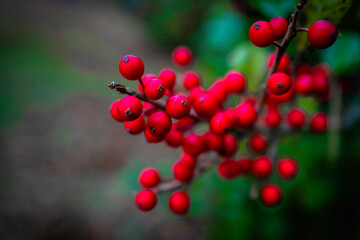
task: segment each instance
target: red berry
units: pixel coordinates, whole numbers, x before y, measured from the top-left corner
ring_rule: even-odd
[[[298,76],[295,80],[295,85],[294,87],[295,91],[297,94],[306,95],[312,92],[313,88],[313,82],[314,82],[313,78],[311,74],[306,74],[306,73]]]
[[[235,161],[231,159],[227,159],[219,163],[218,168],[218,172],[221,177],[228,179],[232,179],[236,177],[239,173],[239,166]]]
[[[271,24],[275,32],[275,37],[278,38],[282,38],[284,37],[286,33],[288,28],[288,24],[286,20],[284,18],[280,17],[275,17],[270,20],[270,24]]]
[[[249,140],[249,145],[251,149],[255,152],[259,153],[264,152],[267,146],[267,141],[265,137],[261,134],[260,133],[256,133],[252,135]]]
[[[119,70],[122,76],[127,79],[130,80],[138,80],[143,75],[144,71],[144,65],[142,61],[139,57],[131,55],[125,55],[120,61],[119,66]]]
[[[293,129],[299,129],[304,125],[306,118],[305,114],[302,110],[297,108],[292,108],[288,113],[287,118],[287,122],[289,126]]]
[[[266,206],[271,207],[276,205],[281,202],[282,198],[282,192],[279,186],[278,186],[274,184],[265,184],[262,188],[260,192],[260,199],[262,203]]]
[[[294,96],[294,84],[292,84],[292,86],[289,91],[284,94],[280,95],[276,95],[267,90],[267,95],[265,100],[266,104],[272,107],[275,107],[281,104],[287,103],[287,102],[291,101]]]
[[[232,128],[235,126],[236,121],[236,117],[234,113],[234,110],[232,109],[225,109],[222,111],[227,118],[230,122],[231,129]]]
[[[288,73],[290,70],[291,61],[289,56],[285,53],[284,53],[280,60],[280,61],[275,72],[281,72]],[[274,63],[276,55],[276,53],[274,52],[272,53],[271,53],[267,59],[267,63],[266,66],[268,70],[271,68]]]
[[[269,177],[272,171],[272,163],[269,158],[265,156],[262,156],[255,159],[252,165],[252,172],[255,177],[263,179]]]
[[[265,119],[265,123],[268,127],[273,128],[275,128],[279,126],[281,122],[282,118],[282,117],[277,108],[271,107],[269,107],[266,114]]]
[[[179,119],[184,117],[189,114],[191,107],[189,102],[187,98],[184,96],[180,94],[176,94],[178,95],[174,95],[169,98],[166,103],[166,111],[172,118]]]
[[[265,21],[259,21],[254,23],[251,27],[249,31],[249,37],[251,42],[255,45],[259,47],[266,47],[271,45],[275,39],[275,32],[271,24]]]
[[[298,171],[298,165],[296,161],[294,159],[290,158],[284,158],[278,161],[278,172],[281,178],[288,180],[292,179],[297,175]]]
[[[138,209],[142,211],[148,211],[152,209],[156,206],[157,202],[157,197],[155,193],[153,191],[149,190],[143,190],[139,192],[138,192],[136,196],[135,203]]]
[[[251,172],[252,168],[253,161],[248,157],[243,157],[237,161],[236,162],[238,166],[238,168],[239,174],[244,175],[249,174]]]
[[[218,103],[220,105],[224,103],[227,97],[227,85],[225,81],[221,80],[217,80],[212,84],[208,90],[208,92]]]
[[[146,83],[145,88],[145,96],[152,100],[157,100],[164,96],[165,92],[165,87],[162,81],[156,78],[153,78]]]
[[[336,28],[331,22],[324,20],[319,20],[311,25],[307,33],[307,37],[310,44],[316,48],[322,49],[330,47],[336,40],[337,38],[338,33]]]
[[[182,132],[186,132],[187,131],[193,127],[197,120],[192,117],[187,116],[185,117],[180,119],[174,124],[176,124],[176,128],[180,131]]]
[[[213,133],[220,135],[227,133],[231,128],[232,126],[230,120],[224,112],[218,112],[214,116],[213,115],[209,121],[209,127]]]
[[[183,148],[184,152],[194,156],[196,156],[203,152],[204,147],[203,138],[200,136],[196,135],[192,133],[193,134],[189,134],[183,141]]]
[[[199,74],[193,71],[187,71],[184,76],[183,83],[183,87],[188,90],[190,90],[196,87],[200,86],[200,78]]]
[[[172,59],[174,63],[180,66],[184,67],[190,64],[192,60],[192,53],[190,49],[184,46],[180,46],[176,48],[175,48],[172,54]]]
[[[228,72],[225,77],[225,81],[228,94],[229,93],[242,93],[245,91],[246,85],[246,78],[244,74],[234,70],[229,72]]]
[[[165,137],[165,141],[169,146],[174,147],[178,147],[182,145],[183,137],[183,133],[181,131],[177,130],[175,124],[173,124],[171,129],[167,135]]]
[[[140,117],[143,111],[143,107],[141,101],[137,98],[133,96],[126,96],[121,99],[120,100],[117,105],[117,110],[118,116],[120,121],[132,121]]]
[[[158,78],[153,74],[145,74],[147,75],[143,75],[141,78],[142,82],[143,82],[144,86],[146,85],[148,81],[152,80],[154,78]],[[138,88],[141,93],[144,93],[144,90],[139,80],[138,84]]]
[[[191,155],[186,153],[183,153],[180,158],[179,161],[180,162],[184,164],[188,165],[192,168],[196,168],[195,167],[197,163],[197,157]]]
[[[239,105],[234,109],[235,121],[235,126],[241,128],[247,128],[252,126],[255,122],[257,118],[257,114],[255,108],[251,105],[247,103],[244,103]]]
[[[217,150],[221,149],[224,143],[224,137],[216,134],[209,130],[205,135],[205,142],[207,146],[210,150]]]
[[[143,112],[145,116],[149,116],[155,112],[159,111],[158,110],[153,104],[147,102],[143,102]]]
[[[140,134],[143,130],[144,132],[145,126],[145,120],[143,116],[141,116],[135,120],[131,121],[126,121],[124,122],[124,126],[125,130],[126,130],[131,134],[135,135]]]
[[[145,137],[147,141],[147,142],[152,143],[156,143],[160,142],[165,138],[163,137],[157,137],[153,136],[148,128],[145,128],[144,133]]]
[[[189,197],[187,193],[183,191],[179,191],[172,193],[171,196],[170,195],[168,204],[170,209],[177,214],[182,215],[186,214],[188,212],[190,205],[190,201]]]
[[[323,113],[315,113],[311,119],[310,124],[310,130],[315,133],[320,134],[326,131],[328,123],[327,116]]]
[[[150,131],[151,135],[155,136],[156,137],[164,137],[170,130],[172,126],[172,122],[170,118],[167,113],[161,112],[155,112],[148,118],[146,128]]]
[[[182,182],[186,182],[190,181],[193,177],[194,173],[194,167],[181,161],[174,163],[173,170],[174,178],[179,181]]]
[[[321,96],[326,95],[329,91],[329,78],[327,70],[326,68],[322,66],[318,66],[314,68],[313,73],[313,80],[314,80],[313,84],[314,92],[319,95]]]
[[[167,88],[172,89],[174,87],[176,79],[176,75],[175,74],[172,70],[168,69],[164,69],[160,72],[159,77],[159,78]]]
[[[218,151],[219,155],[224,156],[231,156],[235,154],[238,148],[238,139],[233,136],[229,134],[225,134],[224,137],[224,143],[221,149],[219,150]]]
[[[119,102],[120,102],[120,98],[119,100],[114,101],[110,107],[110,111],[111,115],[113,118],[114,119],[117,121],[122,121],[122,120],[119,115],[117,111],[117,107]]]
[[[202,118],[209,118],[217,112],[218,108],[218,104],[216,100],[213,96],[208,93],[200,93],[196,98],[193,103],[193,107],[198,116]]]
[[[289,75],[286,74],[281,72],[276,73],[272,74],[268,80],[267,84],[268,90],[272,93],[277,95],[281,95],[284,94],[290,90],[292,85],[292,81]]]
[[[139,176],[139,183],[145,188],[152,188],[157,186],[160,182],[161,181],[160,176],[157,170],[149,167],[142,170]]]
[[[192,105],[193,103],[198,96],[205,92],[201,87],[195,87],[190,90],[190,94],[188,98],[188,99]]]

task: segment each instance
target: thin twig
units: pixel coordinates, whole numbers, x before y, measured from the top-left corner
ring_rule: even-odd
[[[309,28],[296,28],[296,32],[308,32]]]

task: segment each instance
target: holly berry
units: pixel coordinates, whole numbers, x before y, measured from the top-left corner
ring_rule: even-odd
[[[132,121],[140,117],[143,111],[143,107],[141,101],[137,98],[133,96],[126,96],[121,99],[120,100],[117,105],[117,109],[118,117],[119,121]]]
[[[189,167],[194,168],[195,168],[195,167],[197,163],[197,157],[191,155],[186,153],[183,153],[179,160],[179,162],[183,163],[184,164],[189,165]]]
[[[140,134],[143,130],[144,132],[145,126],[145,120],[143,116],[140,116],[140,117],[132,121],[126,121],[124,122],[124,126],[125,130],[129,132],[131,134],[135,135]]]
[[[200,86],[200,78],[199,74],[193,71],[187,71],[186,73],[185,71],[183,82],[183,87],[188,90],[190,90],[196,87]]]
[[[142,76],[141,79],[145,87],[145,85],[146,85],[148,81],[152,80],[154,78],[158,78],[153,74],[146,74]],[[144,90],[139,80],[138,84],[138,88],[141,93],[144,93]]]
[[[294,90],[294,84],[292,84],[292,86],[289,91],[284,94],[280,95],[278,95],[271,93],[268,89],[267,92],[266,98],[265,100],[266,104],[272,107],[276,107],[281,104],[287,103],[293,99],[295,91]]]
[[[203,138],[202,137],[195,134],[191,133],[183,140],[183,144],[182,144],[184,152],[189,154],[195,156],[199,155],[203,150],[204,149],[204,145]]]
[[[154,78],[153,78],[146,83],[144,92],[146,96],[147,97],[152,100],[157,100],[163,97],[165,93],[165,88],[164,84],[160,79]]]
[[[153,136],[149,129],[147,128],[145,128],[144,132],[145,140],[146,138],[147,142],[152,143],[156,143],[160,142],[165,138],[163,137],[157,137]]]
[[[327,70],[324,66],[318,66],[313,69],[313,80],[314,80],[313,84],[313,88],[315,93],[321,96],[326,95],[329,91],[329,78]]]
[[[143,190],[139,192],[138,192],[135,199],[135,203],[138,209],[142,211],[149,211],[155,207],[157,203],[157,197],[155,193],[153,191],[149,190]]]
[[[193,177],[194,173],[194,169],[192,166],[181,161],[177,162],[176,162],[173,167],[173,172],[175,179],[181,182],[186,182],[190,181]]]
[[[168,134],[166,134],[165,139],[165,141],[169,146],[174,147],[178,147],[182,145],[183,137],[183,133],[176,128],[175,124],[172,124],[172,127]]]
[[[195,118],[188,116],[185,117],[180,119],[175,123],[177,129],[182,132],[185,132],[192,128],[197,121]]]
[[[241,128],[248,128],[252,126],[255,122],[257,118],[257,113],[254,107],[251,105],[247,103],[245,103],[238,105],[234,110],[235,122],[235,126]]]
[[[286,33],[288,28],[288,24],[286,20],[287,19],[285,19],[281,17],[273,17],[269,22],[272,26],[275,32],[275,38],[282,38],[284,37]]]
[[[132,55],[125,55],[120,61],[119,66],[119,70],[122,76],[127,79],[130,80],[138,80],[143,75],[144,71],[144,65],[142,61],[139,57]]]
[[[208,93],[200,93],[195,99],[193,103],[193,107],[198,116],[202,118],[209,118],[217,112],[218,108],[218,104],[216,100],[213,96]]]
[[[167,88],[172,89],[174,87],[176,79],[176,75],[175,74],[172,70],[168,69],[164,69],[160,72],[159,77],[159,78]]]
[[[252,172],[255,177],[263,179],[269,177],[272,171],[272,165],[271,161],[268,157],[262,156],[255,159],[252,165]]]
[[[264,152],[267,146],[267,141],[265,137],[261,134],[259,133],[255,133],[250,137],[249,141],[249,145],[251,149],[255,152],[259,153]]]
[[[227,84],[222,80],[217,80],[212,84],[208,90],[208,92],[218,103],[220,105],[224,103],[227,97],[228,92],[227,91]]]
[[[191,50],[187,47],[183,46],[178,46],[180,47],[175,48],[172,54],[172,59],[174,63],[180,66],[184,67],[190,64],[192,60],[192,54]]]
[[[164,137],[170,130],[172,126],[172,122],[170,118],[167,113],[161,112],[156,112],[151,115],[150,116],[147,121],[146,128],[150,131],[151,135],[155,136],[156,137]]]
[[[281,72],[288,73],[290,70],[291,61],[289,56],[285,53],[284,53],[280,60],[280,61],[275,72]],[[274,63],[276,56],[276,52],[272,52],[267,59],[266,63],[266,68],[269,70],[272,66]]]
[[[187,193],[183,191],[177,191],[173,193],[170,195],[168,204],[170,209],[177,214],[182,215],[186,214],[188,212],[190,205],[190,199]]]
[[[294,159],[290,158],[284,158],[278,161],[278,172],[281,178],[288,180],[292,179],[296,176],[298,172],[298,168],[299,168],[297,163]]]
[[[224,143],[224,137],[220,135],[218,135],[209,130],[204,136],[205,136],[205,142],[207,146],[210,150],[217,150],[221,149]]]
[[[245,175],[250,173],[252,169],[252,167],[253,161],[248,157],[243,157],[236,161],[236,163],[238,166],[238,170],[240,175]]]
[[[143,169],[139,176],[139,183],[145,188],[152,188],[157,186],[160,182],[161,181],[160,176],[157,170],[153,168],[148,167],[148,168]]]
[[[262,188],[260,192],[260,199],[261,201],[265,206],[272,207],[280,203],[282,199],[282,192],[279,186],[269,183],[270,184],[265,184]]]
[[[330,47],[336,40],[337,38],[338,33],[336,28],[331,22],[324,20],[319,20],[311,25],[307,33],[307,37],[310,44],[316,48],[322,49]]]
[[[242,93],[245,91],[246,85],[246,78],[244,74],[234,70],[229,72],[225,75],[225,80],[224,80],[226,84],[226,88],[228,93]]]
[[[238,139],[233,136],[229,134],[225,134],[224,137],[224,143],[221,149],[219,150],[218,151],[219,155],[224,156],[231,156],[235,154],[238,148]]]
[[[214,115],[214,117],[213,115],[209,121],[209,127],[213,133],[220,135],[227,133],[231,128],[232,126],[232,124],[230,120],[224,112],[219,112]]]
[[[166,103],[166,111],[172,118],[179,119],[184,117],[189,114],[191,108],[190,103],[189,103],[187,98],[184,96],[180,94],[178,94],[170,97]]]
[[[295,85],[294,87],[295,91],[297,94],[306,95],[312,92],[313,88],[313,82],[314,82],[313,78],[311,74],[304,73],[304,74],[299,75],[295,80]]]
[[[310,121],[310,130],[315,133],[318,134],[320,134],[326,131],[328,123],[328,121],[327,116],[323,113],[315,113],[312,117]]]
[[[287,118],[287,122],[289,126],[293,129],[299,129],[304,125],[306,118],[305,114],[301,109],[297,108],[292,108],[288,113]]]
[[[267,47],[271,45],[275,39],[275,32],[271,24],[265,21],[259,21],[257,22],[256,22],[250,27],[249,34],[250,41],[255,45],[259,47]]]
[[[280,95],[284,94],[289,91],[292,85],[292,81],[289,75],[286,74],[281,72],[276,73],[272,74],[268,80],[267,86],[269,91],[274,94],[276,95]]]
[[[121,121],[121,119],[117,111],[117,106],[120,101],[120,99],[115,101],[114,101],[110,107],[110,113],[114,120],[115,119],[117,121]]]
[[[236,177],[239,173],[239,167],[235,160],[229,159],[228,159],[219,163],[218,168],[218,172],[221,177],[228,179],[232,179]]]
[[[273,128],[274,128],[278,127],[281,123],[282,118],[281,114],[280,114],[278,109],[274,107],[269,107],[267,110],[265,117],[265,123],[268,127]]]

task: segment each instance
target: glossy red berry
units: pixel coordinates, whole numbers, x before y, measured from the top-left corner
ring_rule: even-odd
[[[151,115],[150,116],[147,121],[146,127],[150,132],[153,136],[158,137],[164,137],[170,130],[172,126],[172,122],[170,118],[167,113],[161,112],[156,112]]]
[[[315,133],[320,134],[326,131],[328,123],[328,121],[327,116],[323,113],[315,113],[312,117],[310,121],[310,130]]]
[[[184,152],[191,155],[196,156],[203,152],[204,146],[203,138],[202,137],[195,134],[191,133],[183,140],[183,144],[182,144]]]
[[[238,139],[233,136],[229,134],[225,134],[224,137],[224,143],[221,149],[219,151],[218,149],[218,154],[222,156],[231,156],[235,154],[238,149]]]
[[[131,55],[125,55],[120,61],[119,66],[119,70],[122,76],[127,79],[130,80],[138,80],[143,75],[144,71],[144,65],[142,61],[139,57]]]
[[[307,37],[310,44],[316,48],[322,49],[330,47],[336,40],[337,38],[338,33],[336,28],[331,22],[324,20],[319,20],[311,25],[307,33]]]
[[[306,118],[305,114],[301,109],[297,108],[293,108],[288,112],[287,119],[287,124],[288,124],[290,128],[295,129],[300,129],[305,123]]]
[[[174,163],[173,170],[174,178],[179,181],[182,182],[186,182],[190,181],[193,177],[194,173],[194,167],[181,161]]]
[[[224,103],[227,97],[228,92],[227,91],[227,86],[224,80],[217,80],[212,84],[208,90],[208,92],[218,103],[220,105]]]
[[[213,115],[209,121],[209,127],[212,132],[216,134],[221,135],[226,133],[231,129],[232,125],[231,121],[224,112],[219,112],[214,115],[214,117]]]
[[[177,214],[182,215],[186,214],[188,212],[190,205],[190,199],[187,193],[183,191],[177,191],[173,193],[170,195],[168,204],[170,209]]]
[[[193,127],[197,120],[192,117],[188,116],[185,117],[180,119],[175,123],[177,129],[182,132],[186,132],[187,131]]]
[[[252,169],[252,167],[253,161],[248,157],[243,157],[236,161],[236,163],[238,166],[238,170],[240,175],[246,175],[250,173]]]
[[[145,87],[145,85],[146,85],[148,81],[152,80],[154,78],[158,78],[153,74],[146,74],[142,76],[141,79]],[[144,90],[139,80],[138,84],[138,88],[141,93],[144,93]]]
[[[141,101],[137,98],[133,96],[125,96],[118,102],[117,107],[118,119],[121,121],[132,121],[140,117],[143,111],[143,107]]]
[[[289,56],[285,53],[284,54],[281,58],[279,63],[275,72],[281,72],[288,73],[290,70],[291,61]],[[271,68],[274,63],[276,55],[276,53],[274,52],[272,53],[271,53],[267,59],[267,63],[266,66],[268,70]]]
[[[266,47],[271,45],[275,39],[275,32],[271,24],[265,21],[259,21],[257,22],[256,22],[250,27],[249,34],[250,41],[256,46],[261,47]]]
[[[221,149],[224,143],[224,137],[220,135],[218,135],[209,130],[205,135],[205,142],[207,146],[210,150],[217,150]]]
[[[281,177],[284,179],[289,180],[294,178],[298,173],[298,168],[299,168],[297,163],[294,159],[290,158],[283,158],[278,161],[278,169],[277,169],[280,176]]]
[[[330,86],[329,85],[329,81],[328,70],[323,66],[316,66],[313,70],[313,80],[314,80],[313,84],[314,92],[319,95],[322,96],[322,95],[326,95],[329,91]]]
[[[288,24],[286,20],[287,19],[285,19],[281,17],[275,17],[271,19],[269,23],[271,24],[275,32],[275,38],[282,38],[284,37],[286,33],[288,28]]]
[[[267,157],[266,156],[262,156],[255,159],[252,165],[252,172],[255,177],[263,179],[269,177],[272,171],[272,164],[271,160]]]
[[[146,83],[144,92],[146,96],[147,97],[152,100],[157,100],[163,97],[165,93],[165,87],[162,81],[156,78],[153,78]]]
[[[296,93],[302,95],[306,95],[312,92],[313,88],[313,82],[314,82],[313,78],[311,74],[304,73],[304,74],[299,75],[295,80],[295,84],[294,88]]]
[[[270,128],[274,128],[278,127],[281,123],[282,119],[282,117],[278,109],[273,107],[269,107],[267,110],[265,117],[265,122],[266,126]]]
[[[151,188],[155,187],[160,183],[161,179],[159,174],[157,170],[153,168],[149,167],[142,170],[139,176],[139,183],[145,188]]]
[[[252,105],[247,103],[245,103],[238,105],[234,110],[235,122],[235,126],[239,128],[247,128],[252,126],[255,122],[257,118],[257,113],[255,109]]]
[[[228,159],[219,163],[218,168],[218,174],[222,177],[230,180],[236,178],[239,173],[239,167],[235,160],[229,159]]]
[[[145,140],[146,138],[147,142],[152,143],[156,143],[160,142],[165,138],[163,137],[157,137],[153,136],[148,128],[145,128],[144,132]]]
[[[242,93],[245,91],[246,87],[246,83],[247,81],[245,75],[242,73],[234,70],[229,72],[225,75],[225,81],[228,94],[229,93]]]
[[[276,107],[281,104],[287,103],[293,99],[295,91],[294,90],[294,84],[292,84],[292,86],[289,91],[284,94],[280,95],[278,95],[271,93],[268,89],[267,92],[266,98],[265,100],[266,104],[272,107]]]
[[[143,190],[139,192],[138,192],[135,199],[135,203],[138,209],[142,211],[149,211],[155,207],[157,203],[157,197],[155,193],[153,191],[149,190]]]
[[[188,165],[192,168],[196,168],[195,167],[197,163],[197,157],[191,155],[186,153],[183,153],[180,158],[179,161],[180,162],[184,164]]]
[[[122,121],[122,120],[119,115],[117,111],[117,106],[120,101],[120,99],[115,101],[114,101],[110,107],[110,113],[114,120],[115,119],[117,121]]]
[[[175,124],[173,124],[171,129],[167,135],[166,133],[165,140],[165,141],[169,146],[174,147],[178,147],[182,145],[183,139],[183,133],[176,128]]]
[[[201,79],[198,73],[197,73],[193,71],[187,71],[186,73],[185,71],[183,82],[183,87],[188,90],[190,90],[196,87],[200,86]]]
[[[175,75],[174,71],[173,71],[169,69],[164,69],[160,72],[159,77],[159,79],[162,81],[166,88],[172,89],[174,87],[176,79],[176,75]]]
[[[260,133],[256,133],[252,135],[249,140],[249,145],[252,150],[257,153],[261,153],[264,152],[267,146],[267,141],[265,137],[261,134]]]
[[[143,116],[140,116],[140,117],[132,121],[126,121],[124,122],[124,126],[125,130],[131,134],[135,135],[140,134],[143,130],[144,132],[145,126],[145,120]]]
[[[292,85],[292,81],[289,75],[288,75],[285,73],[280,72],[272,74],[268,80],[267,86],[269,91],[272,93],[276,95],[280,95],[284,94],[290,90]]]
[[[184,67],[190,64],[192,60],[192,54],[191,50],[187,47],[183,46],[178,46],[180,47],[175,48],[172,54],[172,59],[175,64],[180,66]]]
[[[282,192],[279,186],[269,183],[270,184],[265,184],[262,188],[260,192],[260,199],[261,201],[265,206],[272,207],[280,203],[282,199]]]
[[[201,93],[194,99],[193,103],[193,107],[198,116],[202,118],[209,118],[213,115],[218,111],[218,104],[216,100],[213,96],[208,93]]]
[[[172,118],[179,119],[184,117],[188,115],[190,111],[191,107],[189,102],[187,98],[184,96],[180,94],[176,94],[178,95],[174,95],[169,98],[166,103],[166,111]]]

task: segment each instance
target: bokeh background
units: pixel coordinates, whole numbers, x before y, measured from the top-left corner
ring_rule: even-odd
[[[0,6],[0,144],[0,239],[294,239],[360,239],[360,193],[359,189],[360,155],[360,86],[359,82],[360,44],[360,1],[312,0],[304,9],[299,23],[306,28],[317,19],[327,19],[338,25],[340,33],[337,42],[327,50],[310,49],[303,32],[287,51],[292,58],[313,64],[325,61],[333,68],[341,97],[321,106],[311,97],[299,99],[299,103],[310,115],[315,109],[331,113],[333,104],[340,106],[340,111],[333,113],[341,122],[341,129],[334,129],[323,135],[315,136],[304,131],[282,139],[278,149],[278,156],[291,155],[299,161],[301,168],[299,176],[291,182],[280,181],[276,175],[271,179],[285,189],[282,205],[271,209],[263,207],[258,200],[249,200],[250,178],[242,178],[231,182],[220,180],[214,169],[195,182],[191,191],[192,205],[190,213],[184,217],[178,217],[168,211],[166,204],[168,194],[159,196],[160,204],[150,214],[137,211],[133,203],[134,192],[140,189],[137,183],[137,173],[146,166],[157,166],[163,175],[170,176],[170,167],[182,150],[169,148],[163,143],[153,145],[146,143],[142,136],[129,136],[120,124],[111,119],[108,106],[119,96],[107,88],[106,83],[113,81],[124,83],[118,71],[118,63],[123,55],[132,54],[142,57],[147,72],[158,73],[163,67],[171,67],[170,55],[173,48],[180,44],[190,46],[196,57],[193,68],[202,73],[205,86],[231,68],[240,69],[248,75],[250,92],[256,90],[265,74],[264,61],[273,48],[261,49],[252,45],[248,38],[248,30],[252,22],[278,16],[288,18],[296,3],[295,0],[255,1],[186,0],[2,0]]]

